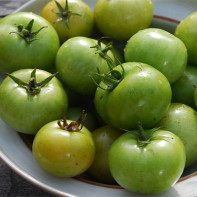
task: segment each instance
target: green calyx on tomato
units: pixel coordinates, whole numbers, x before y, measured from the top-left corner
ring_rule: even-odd
[[[60,17],[53,23],[56,23],[62,21],[62,20],[66,22],[65,23],[68,29],[69,29],[69,20],[70,16],[74,15],[79,16],[81,16],[81,14],[75,13],[73,13],[71,9],[70,11],[68,5],[68,0],[66,0],[65,8],[62,7],[59,2],[55,0],[55,2],[59,10],[59,12],[55,13]]]
[[[29,82],[30,83],[26,83],[20,79],[8,73],[7,74],[11,79],[21,87],[25,88],[29,94],[33,95],[38,94],[41,90],[41,88],[45,86],[53,77],[57,75],[57,73],[55,73],[45,79],[39,83],[36,82],[36,68],[33,68],[35,69],[31,72],[31,76]]]
[[[17,26],[18,30],[18,32],[10,32],[11,35],[11,33],[15,33],[17,34],[25,40],[28,44],[36,40],[38,40],[34,37],[43,29],[48,27],[46,26],[44,26],[37,30],[38,31],[32,32],[32,28],[34,23],[34,19],[32,19],[27,25],[25,28],[22,24],[21,24]]]
[[[79,118],[78,119],[78,120],[70,122],[69,125],[66,119],[65,111],[63,111],[63,120],[58,120],[58,122],[57,123],[60,128],[60,129],[68,131],[75,132],[79,131],[83,128],[85,119],[87,114],[86,115],[85,110],[83,110]]]
[[[123,66],[122,66],[120,61],[117,59],[115,55],[114,56],[117,62],[119,62],[120,65],[122,69],[122,74],[120,71],[114,70],[112,69],[117,66],[116,65],[116,64],[109,55],[107,55],[108,50],[111,50],[113,46],[113,41],[107,43],[104,49],[102,49],[101,44],[101,43],[103,40],[104,39],[111,39],[108,37],[102,37],[98,40],[98,44],[90,48],[95,48],[97,49],[96,54],[100,54],[99,55],[106,60],[108,66],[110,71],[107,73],[101,74],[98,68],[97,69],[98,73],[94,73],[98,78],[106,84],[107,88],[104,88],[99,85],[94,79],[92,76],[90,76],[95,84],[96,84],[96,86],[104,90],[111,90],[115,88],[120,82],[124,77],[124,70]]]

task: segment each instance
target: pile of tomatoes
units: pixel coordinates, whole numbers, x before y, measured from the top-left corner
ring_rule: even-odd
[[[154,194],[161,193],[169,189],[180,177],[184,169],[197,161],[197,112],[195,111],[197,103],[197,91],[195,91],[197,82],[197,49],[195,44],[197,40],[197,34],[195,30],[197,22],[197,13],[193,13],[181,22],[177,27],[174,35],[164,30],[156,28],[149,28],[153,17],[153,5],[151,0],[110,0],[98,0],[93,13],[87,4],[80,0],[54,0],[45,5],[40,16],[30,12],[20,12],[12,14],[0,20],[0,73],[7,75],[0,86],[0,116],[2,120],[18,132],[35,136],[32,147],[33,156],[40,167],[47,172],[53,175],[63,177],[72,177],[86,172],[100,182],[110,184],[118,184],[129,191],[148,194]],[[113,48],[113,43],[124,43],[124,52]]]

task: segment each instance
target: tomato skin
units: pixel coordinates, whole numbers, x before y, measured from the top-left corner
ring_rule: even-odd
[[[197,150],[193,147],[197,147],[197,113],[195,110],[188,106],[180,103],[172,103],[170,107],[165,115],[158,124],[157,126],[159,126],[174,133],[175,134],[182,140],[186,150],[186,167],[190,166],[196,162],[197,160]]]
[[[56,68],[59,73],[60,78],[64,85],[68,88],[82,95],[94,95],[96,89],[96,85],[95,85],[89,76],[97,72],[98,67],[101,73],[107,73],[109,70],[108,66],[104,58],[99,55],[94,53],[98,50],[90,47],[97,45],[97,41],[94,39],[83,37],[75,37],[68,40],[62,45],[58,51],[56,58]],[[107,54],[112,58],[114,58],[110,50]],[[106,45],[102,44],[102,48]]]
[[[171,84],[177,80],[183,73],[186,67],[187,63],[187,50],[183,42],[179,39],[173,35],[168,32],[161,29],[155,28],[148,28],[140,31],[130,38],[124,50],[125,52],[125,62],[140,62],[148,64],[154,67],[164,74],[167,78]]]
[[[11,72],[21,69],[30,68],[36,68],[46,70],[51,68],[54,65],[55,57],[60,45],[58,36],[55,30],[48,21],[41,17],[37,15],[30,12],[19,12],[10,15],[0,20],[0,46],[1,50],[0,57],[1,61],[0,62],[0,73]],[[34,19],[34,23],[32,29],[32,33],[44,26],[47,26],[47,28],[42,29],[35,37],[36,40],[28,44],[25,40],[15,33],[9,33],[18,31],[17,26],[21,24],[25,26],[29,23],[31,19]]]
[[[107,123],[112,126],[116,128],[128,129],[135,129],[138,121],[142,122],[144,128],[151,128],[164,116],[167,111],[171,101],[171,88],[169,83],[165,76],[162,73],[150,66],[142,63],[130,62],[122,64],[125,70],[125,77],[113,90],[109,91],[104,90],[97,88],[95,95],[94,102],[96,110],[102,119]],[[102,81],[99,85],[104,88],[106,87]],[[120,65],[115,68],[121,71]]]
[[[102,183],[112,184],[116,183],[114,179],[111,175],[109,168],[108,159],[108,152],[113,142],[124,133],[124,132],[118,129],[116,129],[108,125],[105,125],[93,131],[92,135],[95,143],[96,151],[95,157],[93,162],[89,169],[88,168],[88,173]]]
[[[119,184],[124,188],[130,191],[139,193],[150,194],[158,194],[163,192],[169,189],[173,185],[174,185],[181,175],[185,166],[185,149],[183,144],[177,136],[170,132],[163,130],[158,130],[152,134],[150,141],[147,145],[141,146],[139,145],[138,140],[132,133],[132,131],[124,134],[117,139],[112,145],[109,152],[109,164],[112,175]]]
[[[194,102],[194,94],[195,90],[194,85],[197,85],[197,68],[193,66],[188,65],[185,70],[183,74],[176,82],[172,84],[172,102],[175,102],[185,104],[193,108],[197,107],[196,106]]]
[[[72,177],[80,174],[87,170],[91,164],[94,158],[95,151],[95,147],[93,139],[91,133],[84,126],[81,131],[71,132],[64,130],[60,129],[56,120],[47,124],[40,129],[36,135],[33,144],[32,149],[34,157],[39,166],[44,170],[50,174],[61,177]],[[67,122],[70,123],[69,119]]]
[[[195,12],[191,14],[183,20],[181,22],[177,27],[175,31],[175,36],[182,40],[184,43],[187,49],[188,53],[188,62],[193,65],[197,66],[197,47],[195,43],[197,42],[197,34],[196,30],[197,26],[197,12]]]
[[[99,0],[95,6],[94,13],[95,22],[98,28],[103,34],[108,36],[116,40],[127,40],[134,34],[139,30],[147,28],[150,24],[152,20],[153,16],[153,5],[151,1],[149,0],[140,0],[142,1],[134,0]]]
[[[68,0],[69,11],[71,9],[73,13],[77,13],[81,15],[82,16],[76,16],[72,15],[69,19],[69,30],[67,27],[65,21],[57,22],[55,23],[59,16],[55,13],[59,12],[58,8],[54,1],[50,1],[43,9],[41,15],[51,23],[56,30],[62,43],[68,39],[72,37],[79,36],[83,36],[87,37],[91,35],[93,30],[94,23],[94,19],[92,11],[86,3],[80,0]],[[59,4],[65,7],[65,0],[58,0]]]
[[[10,126],[17,131],[27,134],[36,134],[41,127],[45,124],[51,121],[62,117],[62,111],[64,107],[67,111],[68,103],[67,96],[60,82],[57,78],[53,78],[49,83],[42,87],[40,93],[35,95],[31,95],[23,88],[17,85],[10,77],[6,77],[3,81],[0,86],[0,117]],[[30,75],[33,69],[22,69],[11,73],[16,77],[17,77],[27,83],[30,79]],[[51,75],[51,74],[45,71],[37,69],[36,74],[37,82],[40,82]]]

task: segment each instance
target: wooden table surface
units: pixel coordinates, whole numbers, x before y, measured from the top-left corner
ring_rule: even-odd
[[[10,169],[0,160],[0,197],[53,197],[53,195],[47,193],[28,182],[14,172]],[[0,18],[2,18],[10,14],[16,9],[18,8],[25,3],[29,1],[30,0],[0,0]]]

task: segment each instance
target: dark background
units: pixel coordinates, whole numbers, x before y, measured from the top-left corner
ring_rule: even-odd
[[[25,180],[10,169],[3,163],[0,158],[0,197],[54,197],[50,194],[49,194],[33,185]],[[18,8],[22,5],[29,1],[30,0],[0,0],[0,18],[1,18],[12,13],[14,10]]]

